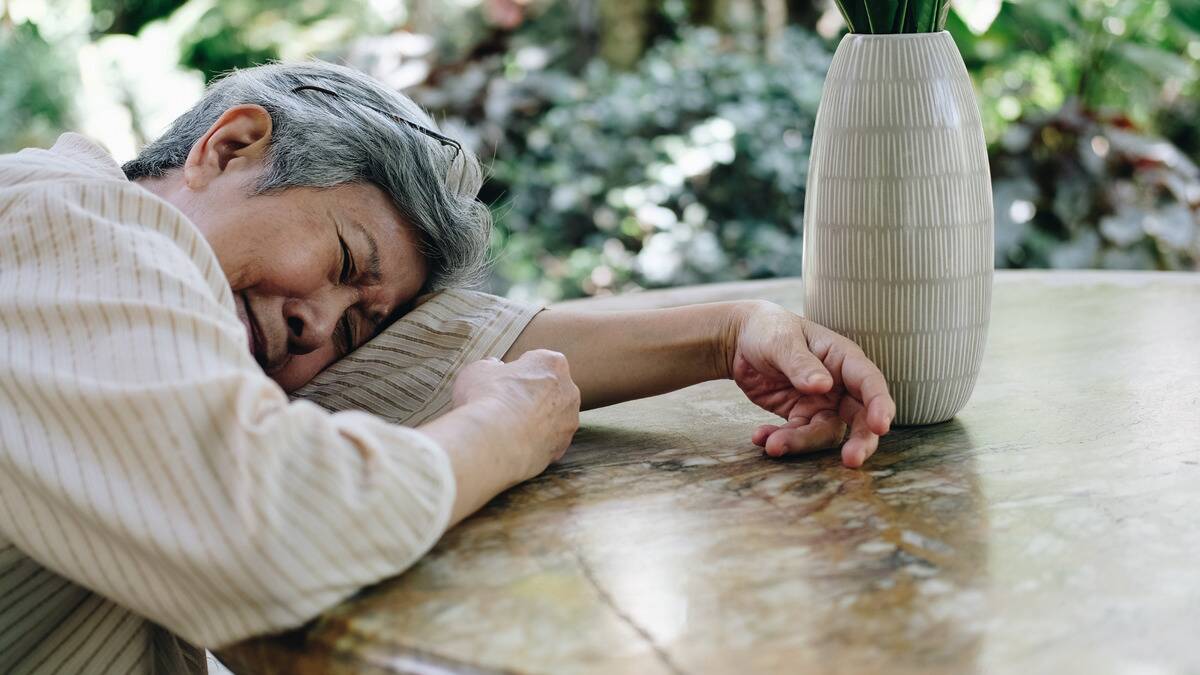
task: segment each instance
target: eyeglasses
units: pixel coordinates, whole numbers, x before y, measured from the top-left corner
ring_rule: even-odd
[[[356,103],[383,115],[390,117],[414,130],[419,132],[436,140],[440,143],[454,148],[457,156],[462,150],[461,144],[457,141],[441,134],[416,124],[393,113],[380,109],[356,99],[349,99]],[[323,93],[340,99],[344,97],[331,90],[311,85],[302,85],[293,89],[292,94],[307,90]]]

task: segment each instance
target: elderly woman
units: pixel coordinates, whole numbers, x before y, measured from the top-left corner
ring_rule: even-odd
[[[861,466],[895,414],[883,377],[853,343],[767,302],[719,303],[644,312],[582,313],[528,306],[463,289],[484,270],[490,227],[487,208],[475,199],[481,176],[476,161],[410,101],[362,75],[333,65],[311,63],[253,68],[226,77],[123,170],[95,143],[68,133],[50,150],[25,150],[0,161],[0,671],[202,672],[200,650],[299,625],[362,587],[407,569],[449,528],[500,492],[537,474],[566,450],[583,409],[653,395],[714,378],[732,378],[754,402],[787,420],[753,430],[752,439],[772,457],[839,444],[846,466]]]

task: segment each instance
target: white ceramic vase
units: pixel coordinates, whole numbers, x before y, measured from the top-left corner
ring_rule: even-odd
[[[806,195],[803,270],[807,317],[856,341],[883,371],[897,405],[896,425],[930,424],[950,419],[966,404],[975,384],[985,346],[991,306],[994,225],[989,167],[978,107],[961,55],[948,32],[892,35],[847,35],[838,46],[826,79],[816,121]]]

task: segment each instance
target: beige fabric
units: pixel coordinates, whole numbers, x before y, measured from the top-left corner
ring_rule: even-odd
[[[435,418],[450,408],[453,376],[462,365],[491,356],[501,357],[541,307],[512,301],[480,292],[456,289],[436,294],[436,301],[423,302],[402,318],[403,330],[393,328],[324,371],[295,394],[333,410],[368,410],[394,423],[416,426]]]
[[[338,413],[304,400],[290,401],[251,359],[228,285],[209,246],[190,222],[173,207],[126,180],[111,157],[85,138],[68,133],[51,149],[0,156],[0,672],[204,672],[200,650],[299,625],[362,587],[406,569],[430,548],[446,527],[455,487],[447,456],[427,435],[360,411],[377,410],[395,421],[417,424],[446,408],[454,369],[474,358],[502,354],[538,309],[467,290],[434,295],[366,347],[325,373],[301,393]]]

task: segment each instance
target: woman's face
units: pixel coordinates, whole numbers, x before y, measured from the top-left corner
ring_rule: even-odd
[[[238,313],[248,332],[248,348],[265,372],[289,392],[300,387],[325,367],[374,336],[390,316],[416,298],[428,271],[414,229],[405,222],[384,192],[373,184],[349,184],[327,189],[293,188],[274,194],[251,196],[249,191],[259,176],[271,122],[265,111],[255,106],[239,106],[228,111],[192,149],[181,175],[145,182],[145,186],[177,206],[195,223],[213,249],[233,291]]]

